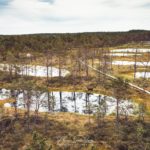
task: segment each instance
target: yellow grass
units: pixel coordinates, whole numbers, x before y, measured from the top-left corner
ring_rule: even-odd
[[[3,100],[0,100],[0,107],[4,107],[2,106],[6,103],[11,103],[15,102],[15,100],[11,98]]]

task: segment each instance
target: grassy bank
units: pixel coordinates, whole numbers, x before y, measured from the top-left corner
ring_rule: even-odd
[[[33,112],[30,113],[29,128],[27,130],[28,123],[24,115],[25,112],[22,110],[18,110],[18,118],[15,122],[12,129],[6,130],[0,134],[0,148],[2,149],[9,150],[10,148],[14,150],[17,149],[26,150],[32,147],[33,150],[37,150],[36,148],[40,146],[40,143],[44,138],[45,142],[44,144],[54,150],[80,150],[78,149],[85,150],[123,150],[120,148],[127,148],[133,150],[140,150],[138,149],[144,150],[143,148],[148,150],[149,146],[150,136],[150,125],[147,117],[144,123],[137,120],[137,118],[132,118],[130,117],[128,121],[122,120],[120,123],[119,127],[116,128],[115,117],[113,116],[106,117],[99,121],[98,121],[96,116],[90,116],[86,115],[82,115],[70,113],[51,113],[49,114],[41,113],[36,118]],[[12,116],[14,112],[12,109],[7,109],[5,114],[8,116]],[[38,140],[34,139],[35,134],[38,138]],[[45,146],[44,150],[48,150]],[[141,128],[142,132],[138,130]]]

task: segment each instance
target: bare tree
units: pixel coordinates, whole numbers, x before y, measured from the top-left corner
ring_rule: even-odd
[[[134,81],[136,77],[137,67],[137,57],[138,49],[136,49],[134,59]]]
[[[118,128],[120,117],[120,113],[119,115],[120,111],[120,101],[123,100],[124,100],[130,97],[129,87],[128,82],[127,80],[123,80],[122,78],[118,78],[117,80],[113,80],[112,86],[113,88],[113,94],[116,99],[116,124]]]

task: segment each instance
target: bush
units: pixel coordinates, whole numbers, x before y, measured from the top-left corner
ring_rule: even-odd
[[[51,150],[52,148],[52,146],[48,146],[46,142],[47,139],[42,137],[41,135],[36,132],[33,132],[32,142],[30,146],[29,144],[29,147],[25,150]]]

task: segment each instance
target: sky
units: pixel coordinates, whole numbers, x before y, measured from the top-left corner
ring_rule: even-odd
[[[0,34],[19,34],[42,33],[64,33],[83,32],[118,31],[127,31],[133,29],[141,29],[150,30],[150,0],[0,0]]]

